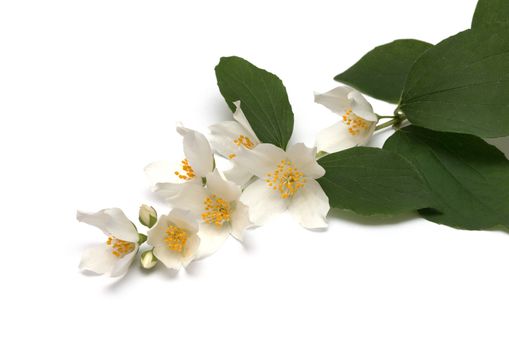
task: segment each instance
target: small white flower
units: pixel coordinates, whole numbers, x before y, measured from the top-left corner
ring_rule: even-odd
[[[201,220],[198,234],[201,240],[200,249],[198,254],[200,258],[210,255],[216,251],[230,234],[239,240],[243,240],[243,234],[246,228],[250,226],[248,207],[239,201],[241,194],[241,188],[233,182],[225,179],[217,169],[206,176],[206,187],[196,184],[189,186],[186,192],[174,197],[170,202],[174,207],[188,209],[195,215],[199,216]]]
[[[340,121],[325,129],[320,132],[317,137],[317,148],[319,152],[333,153],[353,147],[358,146],[366,145],[369,141],[375,130],[378,118],[369,102],[364,97],[361,93],[352,88],[344,86],[341,86],[323,94],[315,94],[315,102],[324,106],[336,114],[340,116]]]
[[[240,200],[249,207],[251,221],[258,225],[265,223],[269,218],[288,209],[303,227],[313,229],[327,227],[326,216],[330,208],[328,198],[316,180],[325,174],[325,170],[316,161],[315,157],[316,149],[307,148],[304,144],[297,144],[290,146],[286,152],[271,144],[261,144],[249,152],[240,152],[236,160],[259,178],[247,187],[242,194]]]
[[[183,145],[184,153],[186,158],[178,164],[174,164],[168,161],[160,161],[149,164],[145,169],[146,175],[151,185],[153,191],[158,193],[162,197],[167,199],[185,191],[188,184],[197,183],[201,184],[203,178],[214,169],[214,160],[212,151],[209,143],[204,135],[196,131],[178,125],[177,130],[183,137]]]
[[[247,171],[238,165],[235,159],[239,150],[244,149],[250,150],[257,146],[260,142],[250,125],[247,119],[241,109],[240,102],[235,102],[236,110],[233,115],[234,121],[227,121],[215,124],[209,127],[211,134],[210,140],[214,150],[222,156],[231,160],[233,165],[232,168],[224,172],[226,178],[242,186],[246,184],[251,179],[252,175]]]
[[[135,226],[125,215],[121,209],[115,208],[105,209],[95,213],[86,213],[79,211],[77,213],[77,220],[99,228],[107,237],[106,242],[89,248],[84,252],[81,260],[80,269],[108,275],[112,277],[121,277],[126,274],[138,250],[138,244],[139,236]]]
[[[162,215],[155,226],[148,231],[148,238],[147,242],[154,247],[153,253],[167,268],[179,270],[181,266],[185,267],[196,257],[197,251],[200,245],[200,239],[197,234],[198,230],[198,224],[195,217],[188,211],[180,209],[174,209],[167,215]]]

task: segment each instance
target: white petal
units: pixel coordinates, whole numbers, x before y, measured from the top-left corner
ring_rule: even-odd
[[[377,122],[378,118],[374,112],[372,106],[360,92],[354,90],[349,93],[348,97],[351,101],[351,107],[354,114],[368,121]]]
[[[353,91],[353,89],[349,87],[345,86],[340,86],[332,90],[322,94],[315,94],[315,102],[320,104],[324,106],[336,114],[343,115],[347,110],[351,108],[351,101],[348,97],[349,93]]]
[[[95,213],[87,213],[79,211],[77,213],[77,220],[88,224],[98,228],[108,235],[112,235],[118,239],[130,242],[138,242],[138,233],[136,228],[132,222],[127,218],[121,209],[115,208],[110,208],[99,211]]]
[[[213,170],[214,163],[212,150],[208,141],[204,135],[194,130],[183,128],[178,128],[179,131],[183,136],[184,153],[194,171],[198,177],[204,177]]]
[[[253,174],[261,178],[265,178],[267,174],[274,171],[281,161],[287,159],[285,151],[271,144],[260,144],[251,150],[241,150],[235,159],[235,162]]]
[[[169,161],[158,161],[150,164],[145,167],[144,171],[150,186],[152,187],[158,183],[167,183],[165,182],[173,183],[184,182],[175,175],[175,171],[180,170],[180,167],[174,164]]]
[[[224,224],[220,226],[217,226],[213,224],[201,223],[198,235],[200,239],[200,243],[198,251],[196,258],[201,259],[211,255],[217,251],[228,237],[231,231],[231,228],[229,224]]]
[[[240,202],[235,202],[235,209],[232,214],[231,223],[231,233],[237,240],[241,241],[243,240],[244,232],[246,229],[252,225],[249,218],[249,208],[244,204]]]
[[[310,229],[324,228],[327,227],[326,216],[330,208],[328,198],[319,184],[314,180],[309,180],[304,187],[298,190],[291,200],[289,210],[303,227]]]
[[[128,271],[133,262],[135,257],[136,257],[138,249],[138,245],[136,245],[136,248],[131,252],[127,254],[123,257],[119,259],[118,260],[110,274],[111,277],[123,277]]]
[[[179,270],[182,265],[182,261],[183,257],[181,253],[171,250],[165,245],[159,245],[154,247],[153,253],[167,268],[172,269]]]
[[[227,180],[221,175],[217,169],[215,169],[214,172],[207,175],[207,192],[213,195],[215,195],[226,201],[231,202],[236,200],[240,197],[241,193],[241,189],[238,185],[233,182]]]
[[[287,209],[288,204],[288,200],[283,199],[278,191],[274,190],[270,187],[267,184],[264,180],[256,180],[245,189],[240,198],[240,201],[249,207],[249,216],[251,222],[257,225],[262,225],[274,216],[283,212]]]
[[[185,251],[182,258],[182,266],[187,267],[190,263],[191,262],[198,257],[198,251],[201,244],[201,240],[197,234],[192,234],[189,238],[186,245]]]
[[[253,174],[238,164],[234,162],[232,162],[233,165],[231,169],[224,171],[224,176],[225,176],[227,180],[231,181],[242,187],[243,187],[250,181],[253,176]]]
[[[242,125],[244,129],[248,132],[248,135],[244,135],[249,137],[255,144],[259,144],[261,142],[260,141],[256,135],[249,122],[245,116],[241,108],[241,101],[236,101],[238,102],[234,102],[236,109],[233,115],[233,117],[236,121]]]
[[[230,155],[236,154],[239,148],[234,141],[242,135],[247,136],[247,132],[238,122],[234,121],[227,121],[216,124],[209,127],[211,134],[210,140],[215,151],[216,151],[221,155],[226,158],[230,158]]]
[[[197,233],[199,228],[197,220],[198,218],[197,216],[192,214],[190,211],[177,208],[176,209],[172,209],[167,217],[167,220],[176,226],[186,231],[190,235]]]
[[[319,132],[317,136],[317,148],[319,152],[333,153],[357,146],[366,145],[370,140],[376,128],[376,123],[370,123],[370,127],[366,130],[362,130],[356,135],[351,135],[346,124],[342,122],[338,122]]]
[[[112,248],[104,243],[103,242],[102,244],[98,244],[88,248],[84,252],[79,267],[82,270],[91,271],[98,274],[106,274],[112,277],[120,277],[125,275],[137,252],[137,247],[130,253],[121,258],[119,258],[112,254]]]
[[[299,143],[289,147],[287,151],[288,158],[292,161],[293,164],[299,171],[304,173],[307,178],[311,178],[316,179],[322,177],[325,173],[324,168],[317,163],[316,158],[316,148],[310,148],[306,147],[303,143]]]
[[[207,197],[207,193],[201,185],[194,183],[190,184],[182,185],[185,190],[181,191],[173,197],[167,199],[168,203],[175,208],[185,209],[191,211],[195,215],[201,215],[203,208],[203,203],[206,197]]]

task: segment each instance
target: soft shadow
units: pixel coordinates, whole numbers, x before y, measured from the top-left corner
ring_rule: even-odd
[[[196,260],[189,264],[185,270],[188,275],[194,277],[196,277],[202,274],[203,270],[203,265],[201,262],[201,260]]]
[[[122,288],[130,283],[135,278],[137,278],[133,276],[135,275],[134,270],[136,269],[130,268],[126,274],[126,275],[120,278],[114,278],[114,280],[104,288],[106,291],[112,293],[116,292],[118,289]]]
[[[94,277],[101,276],[101,274],[98,274],[92,271],[85,270],[81,270],[80,273],[85,276],[90,277]]]
[[[219,97],[215,97],[206,102],[207,113],[212,117],[214,123],[215,122],[229,121],[233,120],[233,113],[223,99]]]
[[[344,221],[348,221],[359,225],[366,226],[385,226],[397,224],[413,220],[419,218],[418,213],[414,212],[401,214],[392,216],[374,215],[376,216],[363,216],[347,210],[335,209],[331,209],[328,216],[331,219],[339,219]]]
[[[257,229],[255,228],[249,228],[244,234],[242,242],[237,240],[237,241],[247,253],[251,253],[255,251],[256,250],[255,239],[253,239],[253,235],[251,233]]]

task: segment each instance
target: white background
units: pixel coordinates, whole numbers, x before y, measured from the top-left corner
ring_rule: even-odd
[[[295,112],[296,128],[293,139],[313,145],[315,133],[336,120],[327,110],[313,103],[313,91],[324,91],[336,85],[331,77],[347,68],[373,47],[400,38],[417,38],[434,43],[469,27],[476,0],[284,1],[33,1],[0,1],[0,141],[2,166],[0,189],[2,244],[0,272],[0,348],[7,349],[71,348],[76,349],[106,348],[231,349],[299,348],[308,349],[509,349],[509,236],[501,232],[466,232],[432,224],[411,214],[391,219],[361,217],[336,210],[331,217],[328,232],[307,232],[285,216],[248,234],[244,246],[231,238],[217,254],[177,274],[158,268],[147,273],[135,266],[123,281],[82,274],[77,268],[82,250],[89,244],[105,239],[97,229],[75,222],[75,209],[95,210],[118,205],[134,220],[140,203],[154,204],[161,212],[168,211],[148,193],[142,168],[151,161],[179,157],[180,138],[173,129],[177,120],[205,132],[208,124],[232,118],[217,89],[213,69],[221,56],[238,55],[279,75],[285,83]],[[376,103],[378,113],[390,113],[395,107]],[[390,132],[378,135],[373,144],[381,145]],[[501,139],[498,143],[509,153],[509,142]]]

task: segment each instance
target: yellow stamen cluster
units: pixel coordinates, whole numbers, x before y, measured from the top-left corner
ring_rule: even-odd
[[[352,116],[352,109],[349,109],[342,117],[343,122],[348,126],[349,126],[348,131],[352,136],[356,136],[357,135],[363,130],[367,130],[369,127],[369,123],[367,122],[363,119],[354,114]]]
[[[204,211],[201,216],[204,222],[208,224],[214,224],[217,226],[222,226],[225,222],[229,222],[231,219],[231,212],[230,203],[214,195],[206,197],[204,201]]]
[[[294,195],[300,188],[304,187],[306,180],[303,173],[297,170],[290,161],[286,160],[282,160],[279,164],[274,173],[268,173],[266,181],[268,186],[280,192],[282,198],[286,199]]]
[[[170,225],[166,231],[167,237],[165,238],[165,242],[168,248],[173,251],[180,253],[182,253],[185,248],[188,239],[188,235],[186,231],[176,226]]]
[[[116,238],[115,237],[110,235],[107,240],[106,244],[112,247],[112,254],[118,258],[122,258],[123,257],[134,250],[135,248],[135,244],[131,242],[124,241]]]
[[[190,165],[188,160],[186,159],[185,159],[181,161],[182,166],[181,166],[184,173],[177,171],[175,173],[180,179],[185,180],[189,180],[193,179],[196,175],[193,169]]]
[[[243,147],[246,149],[253,149],[255,145],[254,144],[249,137],[248,137],[244,135],[240,135],[238,138],[233,141],[237,147]],[[236,154],[233,153],[227,156],[229,157],[227,158],[232,159],[236,157]]]
[[[236,140],[235,138],[234,143],[239,147],[243,146],[243,147],[247,149],[251,149],[254,147],[254,143],[249,139],[251,138],[244,136],[246,135],[240,135]]]

